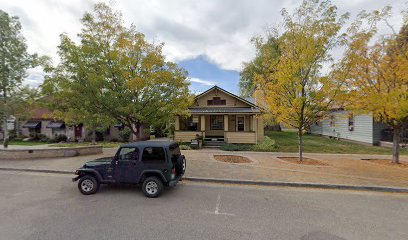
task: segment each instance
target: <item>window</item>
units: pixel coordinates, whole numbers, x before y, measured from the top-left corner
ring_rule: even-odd
[[[193,131],[197,131],[197,127],[198,125],[197,121],[194,121],[194,120],[191,116],[188,120],[188,127],[187,125],[188,130]]]
[[[146,147],[143,151],[142,157],[142,161],[145,162],[165,162],[165,153],[163,148],[161,147]]]
[[[213,99],[211,100],[207,100],[207,105],[226,105],[226,100],[224,99],[219,98],[221,97],[213,97]]]
[[[122,147],[120,150],[118,157],[118,160],[121,161],[127,161],[131,160],[136,161],[138,160],[138,152],[136,148],[132,147]]]
[[[40,134],[41,132],[41,128],[29,128],[29,134]]]
[[[210,129],[213,130],[223,130],[224,128],[224,116],[220,115],[214,115],[210,116],[210,121],[211,119],[210,124],[211,122]]]
[[[354,131],[354,126],[355,122],[354,115],[353,113],[349,113],[348,120],[348,125],[349,131]]]

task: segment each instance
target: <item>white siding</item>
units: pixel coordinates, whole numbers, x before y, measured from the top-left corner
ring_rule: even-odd
[[[352,131],[349,130],[348,121],[348,116],[349,112],[345,111],[338,111],[331,113],[334,117],[335,126],[330,126],[330,116],[321,121],[318,126],[314,124],[311,128],[311,133],[334,137],[367,143],[372,144],[377,143],[373,133],[373,124],[374,126],[373,118],[371,114],[365,114],[355,115],[354,120],[354,130]]]

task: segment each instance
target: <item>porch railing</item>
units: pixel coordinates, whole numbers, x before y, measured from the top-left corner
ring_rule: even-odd
[[[256,132],[250,131],[252,132],[224,132],[224,134],[225,142],[230,143],[247,143],[254,144],[258,141],[257,140]]]

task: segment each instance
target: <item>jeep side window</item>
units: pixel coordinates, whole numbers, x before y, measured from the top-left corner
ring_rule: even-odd
[[[171,157],[172,162],[176,162],[178,158],[181,154],[180,149],[178,145],[179,144],[174,144],[169,147],[170,151]]]
[[[163,148],[161,147],[147,147],[143,149],[142,160],[144,162],[165,162],[165,153]]]
[[[137,148],[129,147],[122,147],[120,150],[118,158],[119,161],[128,160],[138,160],[138,153]]]

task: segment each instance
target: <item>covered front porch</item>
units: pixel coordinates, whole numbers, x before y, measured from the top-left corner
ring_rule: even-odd
[[[182,142],[191,142],[191,140],[196,138],[197,135],[202,136],[205,142],[237,143],[242,143],[257,144],[263,137],[263,128],[262,119],[256,114],[194,114],[188,118],[176,117],[175,126],[175,141]]]

